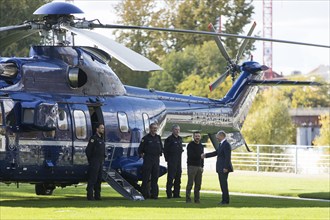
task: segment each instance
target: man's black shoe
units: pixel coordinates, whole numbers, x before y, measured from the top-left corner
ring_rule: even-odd
[[[87,200],[92,201],[96,200],[93,198],[87,198]]]
[[[172,197],[174,198],[181,198],[181,196],[179,195],[175,196]]]
[[[94,199],[96,200],[102,200],[102,199],[98,197],[96,198]]]
[[[228,202],[222,202],[218,203],[218,205],[228,205],[230,203]]]

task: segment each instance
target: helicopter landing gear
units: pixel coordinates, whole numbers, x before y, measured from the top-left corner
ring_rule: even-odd
[[[55,190],[55,185],[51,184],[47,184],[41,183],[42,184],[38,183],[40,184],[35,184],[35,189],[36,195],[52,195],[54,188]]]

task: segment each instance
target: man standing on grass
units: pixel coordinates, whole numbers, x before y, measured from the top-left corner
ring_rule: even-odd
[[[183,150],[182,143],[182,139],[179,135],[180,131],[180,129],[179,125],[173,125],[172,128],[172,134],[168,137],[167,138],[164,143],[164,156],[167,163],[168,172],[167,177],[166,190],[167,198],[169,199],[173,197],[174,198],[180,198],[180,189],[182,169],[182,154]],[[172,192],[172,188],[174,188],[173,190]]]
[[[226,133],[223,131],[219,131],[216,136],[217,140],[219,141],[219,145],[216,151],[209,153],[200,155],[202,159],[217,156],[216,169],[217,174],[218,172],[218,176],[222,193],[222,201],[218,204],[220,205],[224,205],[229,204],[229,200],[228,181],[227,183],[229,172],[233,172],[233,167],[231,161],[231,147],[227,140],[226,139]]]
[[[191,203],[191,196],[190,198],[191,190],[194,183],[194,202],[196,203],[200,203],[200,192],[202,180],[202,177],[204,161],[201,157],[200,155],[204,153],[204,148],[200,141],[201,140],[201,136],[200,132],[194,132],[193,134],[193,138],[194,140],[189,143],[187,147],[187,168],[188,180],[186,188],[186,201],[187,203]]]
[[[143,158],[142,175],[142,185],[141,187],[142,193],[145,199],[149,199],[150,198],[154,199],[158,199],[159,189],[158,185],[160,157],[162,154],[163,147],[162,143],[161,138],[157,133],[158,127],[156,123],[152,123],[149,127],[150,131],[149,134],[145,135],[142,139],[140,144],[138,150],[139,155]],[[148,186],[149,180],[150,178],[151,191],[150,195],[150,190]]]
[[[90,200],[101,200],[101,190],[102,174],[103,164],[105,157],[105,144],[103,136],[104,134],[104,125],[102,124],[98,124],[96,128],[96,133],[90,138],[87,146],[85,152],[89,163],[88,174],[87,195],[87,199]]]

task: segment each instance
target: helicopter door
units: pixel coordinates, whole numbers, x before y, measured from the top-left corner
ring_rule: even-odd
[[[88,109],[89,109],[90,117],[92,127],[93,135],[96,129],[96,126],[100,123],[104,124],[104,121],[102,111],[100,107],[101,106],[89,106]]]
[[[0,105],[0,154],[6,150],[6,146],[5,129],[5,118],[3,113],[4,111],[3,104],[1,100]]]

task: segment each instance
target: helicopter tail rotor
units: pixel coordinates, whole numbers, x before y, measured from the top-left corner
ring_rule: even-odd
[[[247,44],[250,39],[249,38],[245,38],[242,43],[237,53],[235,61],[232,61],[227,52],[221,41],[221,40],[220,36],[214,36],[214,38],[219,49],[221,53],[226,60],[228,65],[227,64],[227,69],[225,73],[224,73],[217,79],[212,83],[209,86],[210,91],[212,91],[217,87],[230,75],[231,75],[233,81],[235,80],[236,74],[240,71],[240,67],[238,63],[245,49]],[[256,25],[256,22],[254,22],[247,35],[249,37],[251,36]],[[208,27],[211,31],[215,32],[215,28],[214,28],[213,24],[210,23]]]

